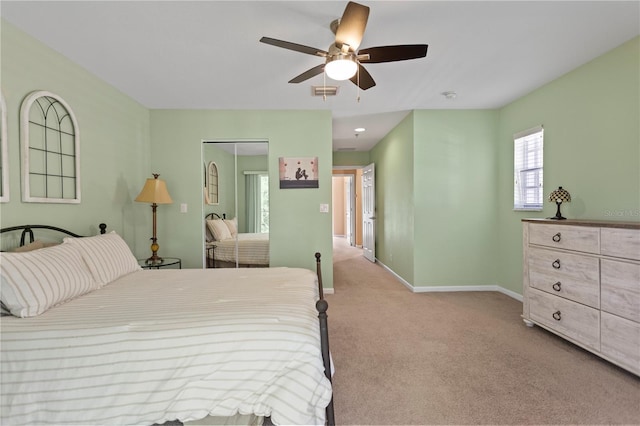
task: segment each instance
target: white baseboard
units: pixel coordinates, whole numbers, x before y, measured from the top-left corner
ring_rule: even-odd
[[[522,295],[497,285],[452,286],[414,286],[405,280],[384,264],[377,259],[376,262],[393,275],[404,285],[411,291],[415,293],[438,292],[451,292],[474,291],[497,291],[521,302],[523,301]]]
[[[323,286],[323,293],[328,294],[334,294],[334,288],[324,288]]]

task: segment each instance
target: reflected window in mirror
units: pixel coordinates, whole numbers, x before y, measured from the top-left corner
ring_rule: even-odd
[[[251,233],[269,233],[269,181],[267,172],[259,172],[245,171],[245,180],[246,232]]]
[[[206,182],[206,187],[205,191],[207,204],[212,205],[219,205],[219,178],[218,167],[214,161],[209,162],[207,167]]]

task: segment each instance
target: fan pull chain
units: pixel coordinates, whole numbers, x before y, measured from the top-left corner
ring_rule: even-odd
[[[323,101],[326,102],[326,71],[325,73],[323,69]]]
[[[359,104],[360,100],[360,67],[358,63],[357,74],[357,101]]]

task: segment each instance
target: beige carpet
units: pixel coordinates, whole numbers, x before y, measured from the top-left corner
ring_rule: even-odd
[[[495,292],[412,293],[383,268],[364,259],[360,250],[347,247],[343,239],[336,237],[334,247],[334,293],[326,296],[329,303],[330,346],[336,370],[333,383],[337,424],[361,425],[504,424],[640,424],[640,379],[633,375],[537,327],[527,328],[521,320],[521,303],[507,296]]]

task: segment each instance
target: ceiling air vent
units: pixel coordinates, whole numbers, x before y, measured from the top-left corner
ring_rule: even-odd
[[[336,96],[338,92],[339,88],[338,86],[313,86],[311,87],[312,91],[312,96]]]
[[[338,151],[354,151],[357,149],[354,147],[346,147],[342,148],[338,148]]]

